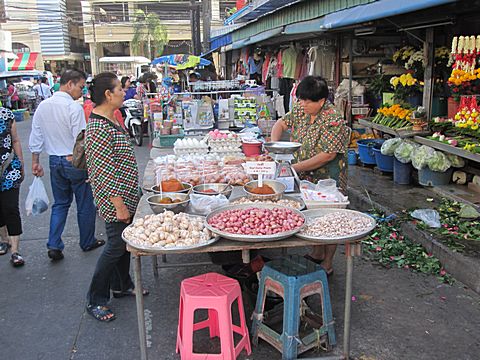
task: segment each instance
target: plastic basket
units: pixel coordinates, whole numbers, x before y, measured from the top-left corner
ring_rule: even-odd
[[[181,134],[173,135],[158,135],[157,137],[159,140],[159,146],[162,147],[173,147],[176,140],[178,139],[182,139],[184,138],[184,134],[182,130],[180,133]]]

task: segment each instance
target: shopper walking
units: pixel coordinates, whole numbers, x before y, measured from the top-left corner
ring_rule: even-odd
[[[17,133],[15,121],[13,113],[9,110],[2,107],[0,110],[0,216],[0,255],[5,255],[10,247],[12,252],[11,257],[11,264],[16,267],[24,265],[24,260],[19,253],[19,239],[22,232],[22,227],[19,209],[19,190],[24,177],[23,156],[21,145]]]
[[[107,322],[115,319],[115,313],[107,306],[111,289],[114,297],[122,297],[134,294],[134,285],[129,274],[130,256],[126,249],[126,245],[121,236],[124,229],[131,223],[139,200],[138,181],[138,170],[131,142],[128,133],[120,126],[113,113],[122,106],[124,98],[124,91],[121,83],[114,73],[101,73],[95,77],[90,88],[92,99],[96,104],[88,122],[86,131],[85,150],[88,171],[92,186],[95,200],[99,208],[101,217],[105,220],[107,238],[107,244],[97,263],[87,296],[87,310],[96,320]]]
[[[32,131],[30,135],[29,146],[32,156],[32,173],[36,176],[44,176],[44,171],[39,161],[40,153],[45,150],[49,157],[50,176],[54,202],[52,209],[50,223],[49,238],[47,243],[48,255],[52,260],[59,260],[63,259],[64,244],[61,237],[64,229],[70,205],[75,194],[77,209],[77,218],[80,236],[80,246],[83,251],[89,251],[105,244],[104,240],[95,240],[95,226],[96,210],[90,185],[87,181],[87,171],[72,167],[72,152],[77,135],[85,128],[85,119],[82,106],[74,101],[81,97],[86,78],[83,72],[76,70],[66,70],[61,78],[60,90],[51,97],[40,104],[34,115],[32,123]]]

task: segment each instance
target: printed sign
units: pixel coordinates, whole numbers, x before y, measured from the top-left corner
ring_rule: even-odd
[[[254,162],[250,161],[243,164],[242,164],[247,174],[252,175],[274,175],[276,171],[276,163],[272,161],[258,162]]]

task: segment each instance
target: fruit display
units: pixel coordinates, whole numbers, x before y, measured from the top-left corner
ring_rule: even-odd
[[[123,235],[126,240],[134,246],[149,247],[157,249],[167,249],[183,247],[190,247],[204,244],[210,241],[212,237],[211,233],[204,225],[202,218],[190,216],[184,213],[176,214],[170,211],[166,211],[155,215],[148,215],[143,218],[135,220],[134,223],[125,229]]]
[[[332,238],[350,236],[364,232],[372,226],[372,220],[360,214],[356,214],[352,212],[343,212],[339,211],[313,218],[308,220],[306,226],[302,229],[301,234],[313,237]]]
[[[280,207],[271,209],[256,207],[247,207],[249,208],[226,210],[215,215],[208,220],[208,224],[214,228],[227,233],[245,235],[255,235],[259,236],[277,234],[290,231],[301,227],[304,223],[304,218],[291,209]]]

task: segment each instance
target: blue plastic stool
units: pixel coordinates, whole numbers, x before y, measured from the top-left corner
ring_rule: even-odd
[[[257,346],[259,337],[263,339],[282,352],[282,360],[288,360],[297,359],[297,355],[317,346],[320,339],[328,338],[327,348],[336,344],[334,325],[327,276],[323,268],[299,255],[290,255],[284,258],[272,261],[267,263],[262,270],[257,299],[252,325],[252,342]],[[302,299],[315,294],[320,294],[322,305],[322,323],[321,327],[300,338],[299,331]],[[283,333],[279,334],[263,322],[264,318],[263,314],[266,295],[269,290],[284,298],[283,317]]]

